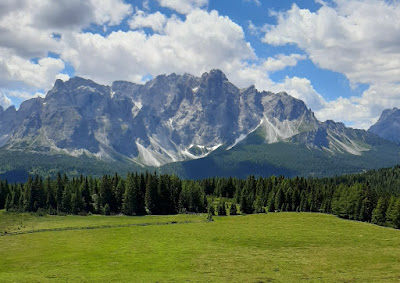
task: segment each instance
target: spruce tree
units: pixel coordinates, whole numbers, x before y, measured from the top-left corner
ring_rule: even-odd
[[[135,186],[136,186],[134,177],[132,174],[128,174],[127,177],[125,187],[125,191],[123,195],[123,199],[122,210],[125,215],[136,215],[137,208],[136,207],[136,201]]]
[[[386,217],[387,219],[387,225],[390,227],[396,228],[400,228],[400,198],[391,197],[387,211]]]
[[[9,211],[11,206],[10,204],[11,200],[10,194],[11,193],[7,194],[6,201],[5,199],[4,209],[7,211]]]
[[[268,212],[274,212],[275,210],[275,198],[273,192],[272,193],[271,191],[270,196],[268,200]]]
[[[218,206],[218,216],[226,216],[227,214],[226,212],[225,201],[223,201],[221,200]]]
[[[277,209],[281,209],[282,211],[282,206],[284,203],[284,194],[282,188],[280,187],[277,192],[275,196],[275,208]]]
[[[156,173],[154,175],[150,174],[147,175],[146,185],[145,202],[147,210],[152,214],[156,214],[157,212],[158,201],[159,201],[158,195],[157,178],[158,180]]]
[[[56,191],[56,206],[57,210],[62,210],[62,200],[64,189],[64,183],[60,173],[58,173],[57,176],[55,185]]]
[[[237,208],[235,203],[232,203],[230,207],[230,209],[229,214],[232,215],[237,215]]]
[[[387,205],[387,201],[382,197],[381,196],[378,200],[377,206],[376,207],[373,211],[372,216],[372,223],[379,225],[385,225],[386,221],[386,215]]]

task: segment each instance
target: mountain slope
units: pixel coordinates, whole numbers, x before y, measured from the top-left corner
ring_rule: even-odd
[[[65,83],[58,79],[45,98],[36,98],[23,102],[18,110],[12,107],[6,110],[0,109],[0,142],[3,152],[40,155],[45,159],[54,156],[65,156],[76,160],[87,159],[104,164],[120,164],[122,168],[159,167],[161,171],[178,172],[183,176],[199,175],[201,170],[208,171],[206,175],[233,175],[258,174],[266,176],[273,174],[298,175],[326,175],[360,171],[398,163],[399,147],[376,136],[370,132],[348,128],[342,124],[331,121],[321,122],[316,119],[313,112],[300,100],[294,98],[285,93],[258,92],[253,85],[242,90],[234,86],[220,70],[213,70],[198,77],[190,75],[161,75],[142,85],[117,80],[109,87],[76,76]],[[35,171],[31,165],[29,172]]]
[[[315,177],[334,176],[345,174],[363,172],[368,170],[391,166],[399,164],[400,156],[400,149],[396,144],[382,139],[372,134],[366,134],[366,143],[370,145],[371,149],[355,155],[346,152],[335,153],[315,145],[311,147],[309,143],[296,142],[307,136],[303,134],[293,137],[294,142],[290,141],[269,144],[265,143],[262,131],[256,131],[231,150],[220,149],[204,158],[195,160],[166,164],[159,169],[164,173],[175,173],[183,178],[198,179],[214,176],[222,176],[226,177],[233,176],[244,178],[249,175],[270,176],[274,175]],[[322,130],[317,130],[317,137],[321,135],[326,138]],[[307,132],[311,137],[315,137],[314,132]]]
[[[369,131],[385,139],[398,143],[400,143],[400,110],[396,108],[388,109],[383,111],[377,123],[370,127]]]

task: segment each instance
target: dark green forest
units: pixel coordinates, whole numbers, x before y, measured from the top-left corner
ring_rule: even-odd
[[[101,178],[83,177],[69,178],[65,175],[58,174],[53,180],[49,177],[43,179],[37,175],[29,178],[27,182],[10,184],[6,180],[0,181],[0,208],[8,211],[63,215],[68,214],[86,215],[90,213],[107,215],[114,214],[137,215],[153,214],[160,215],[183,213],[198,213],[209,212],[209,214],[226,215],[277,212],[293,211],[300,212],[314,212],[334,214],[342,218],[357,220],[400,229],[400,166],[371,171],[365,173],[326,178],[306,178],[302,177],[290,178],[272,176],[267,178],[250,176],[245,179],[216,177],[199,180],[183,180],[174,175],[151,173],[130,173],[124,178],[117,174],[105,175]],[[217,196],[221,200],[217,205],[206,200]]]

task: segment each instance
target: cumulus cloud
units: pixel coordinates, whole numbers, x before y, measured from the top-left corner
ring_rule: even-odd
[[[305,78],[293,77],[292,78],[286,77],[283,83],[278,83],[273,87],[276,92],[280,89],[285,91],[294,97],[303,100],[306,104],[310,108],[314,111],[318,111],[322,109],[326,106],[326,102],[323,98],[314,88],[309,80]],[[327,119],[322,119],[325,120]]]
[[[326,108],[319,111],[320,117],[338,118],[340,120],[346,119],[365,128],[368,123],[377,119],[378,114],[386,107],[394,105],[400,106],[398,99],[400,95],[398,85],[400,81],[400,5],[399,1],[359,0],[335,0],[332,6],[320,1],[322,7],[315,12],[305,9],[301,9],[295,4],[287,11],[276,13],[278,23],[274,26],[270,26],[263,39],[264,42],[275,46],[290,44],[294,44],[306,52],[308,56],[317,66],[345,74],[353,86],[362,83],[369,84],[370,88],[360,97],[344,98],[328,103]],[[393,95],[384,95],[389,92]]]
[[[34,10],[32,22],[35,25],[40,28],[46,28],[60,30],[74,28],[78,28],[87,26],[94,17],[94,13],[89,1],[71,0],[66,1],[40,1],[38,9]]]
[[[62,58],[72,63],[78,75],[88,77],[103,83],[110,83],[114,80],[121,79],[140,81],[148,74],[155,75],[174,72],[181,73],[187,72],[197,75],[214,68],[221,68],[229,62],[237,61],[241,62],[256,57],[249,43],[245,42],[245,36],[242,28],[227,17],[221,16],[216,11],[208,12],[201,10],[194,10],[183,20],[176,17],[168,18],[162,34],[147,35],[143,31],[113,32],[107,36],[102,36],[98,34],[86,33],[72,34],[68,37],[64,37],[65,49],[62,53]]]
[[[40,89],[49,89],[56,78],[60,77],[65,79],[67,75],[61,73],[66,65],[61,59],[52,58],[48,56],[49,52],[59,54],[65,47],[62,39],[65,34],[73,32],[78,33],[91,24],[105,25],[109,26],[120,24],[133,10],[131,6],[122,0],[76,0],[62,1],[40,0],[5,0],[0,2],[0,87],[7,88],[7,95],[13,91],[36,93],[34,92]],[[26,99],[28,95],[23,95],[18,98]]]
[[[74,30],[79,31],[92,23],[100,25],[106,24],[111,25],[119,24],[124,18],[132,13],[132,7],[121,0],[78,0],[62,1],[40,0],[22,0],[10,1],[1,2],[0,17],[0,46],[12,49],[16,53],[24,58],[41,57],[46,56],[48,51],[56,53],[60,50],[60,44],[53,34],[57,33],[61,35],[66,31]]]
[[[157,11],[157,12],[152,14],[148,14],[142,10],[138,10],[133,17],[129,22],[129,25],[131,29],[137,29],[146,27],[150,28],[155,32],[162,32],[167,21],[167,19],[165,15]]]
[[[305,55],[296,54],[292,54],[288,55],[279,54],[274,58],[271,57],[266,60],[263,65],[264,69],[269,72],[273,72],[281,70],[289,66],[296,66],[298,62],[298,61],[307,59]]]
[[[126,4],[123,0],[90,0],[90,3],[93,8],[94,12],[94,23],[101,25],[103,24],[107,24],[111,26],[118,25],[129,15],[132,14],[133,10],[132,6],[130,4]]]
[[[55,77],[63,70],[65,66],[63,60],[48,57],[46,58],[39,59],[37,63],[27,60],[16,55],[4,48],[0,48],[0,86],[7,88],[22,84],[26,87],[39,88],[50,88],[54,82]]]
[[[176,11],[179,13],[183,14],[187,14],[194,10],[198,8],[201,8],[207,5],[208,5],[208,0],[157,0],[160,6],[168,8]]]
[[[278,13],[278,25],[270,27],[264,38],[264,42],[274,45],[296,44],[308,53],[311,60],[320,67],[343,73],[354,83],[370,83],[398,81],[400,73],[400,36],[400,7],[400,3],[396,2],[390,3],[377,0],[362,1],[358,0],[345,1],[337,0],[335,7],[323,6],[316,12],[312,12],[307,9],[300,9],[295,3],[289,11]]]

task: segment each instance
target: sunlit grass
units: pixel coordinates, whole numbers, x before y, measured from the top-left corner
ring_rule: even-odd
[[[51,280],[68,281],[102,281],[106,282],[133,281],[163,282],[167,281],[258,282],[278,281],[285,282],[305,281],[310,282],[359,282],[384,281],[391,282],[400,280],[400,231],[359,222],[343,220],[330,215],[306,213],[270,213],[270,214],[224,217],[214,217],[214,222],[204,222],[206,215],[190,215],[131,217],[118,216],[62,217],[43,217],[0,214],[1,229],[13,230],[16,226],[5,224],[3,220],[10,216],[16,222],[21,217],[33,217],[28,221],[36,228],[72,227],[76,225],[88,226],[113,225],[133,223],[167,222],[178,221],[176,225],[153,225],[81,230],[51,231],[29,234],[0,236],[0,281],[30,282]],[[182,223],[192,221],[197,223]]]

